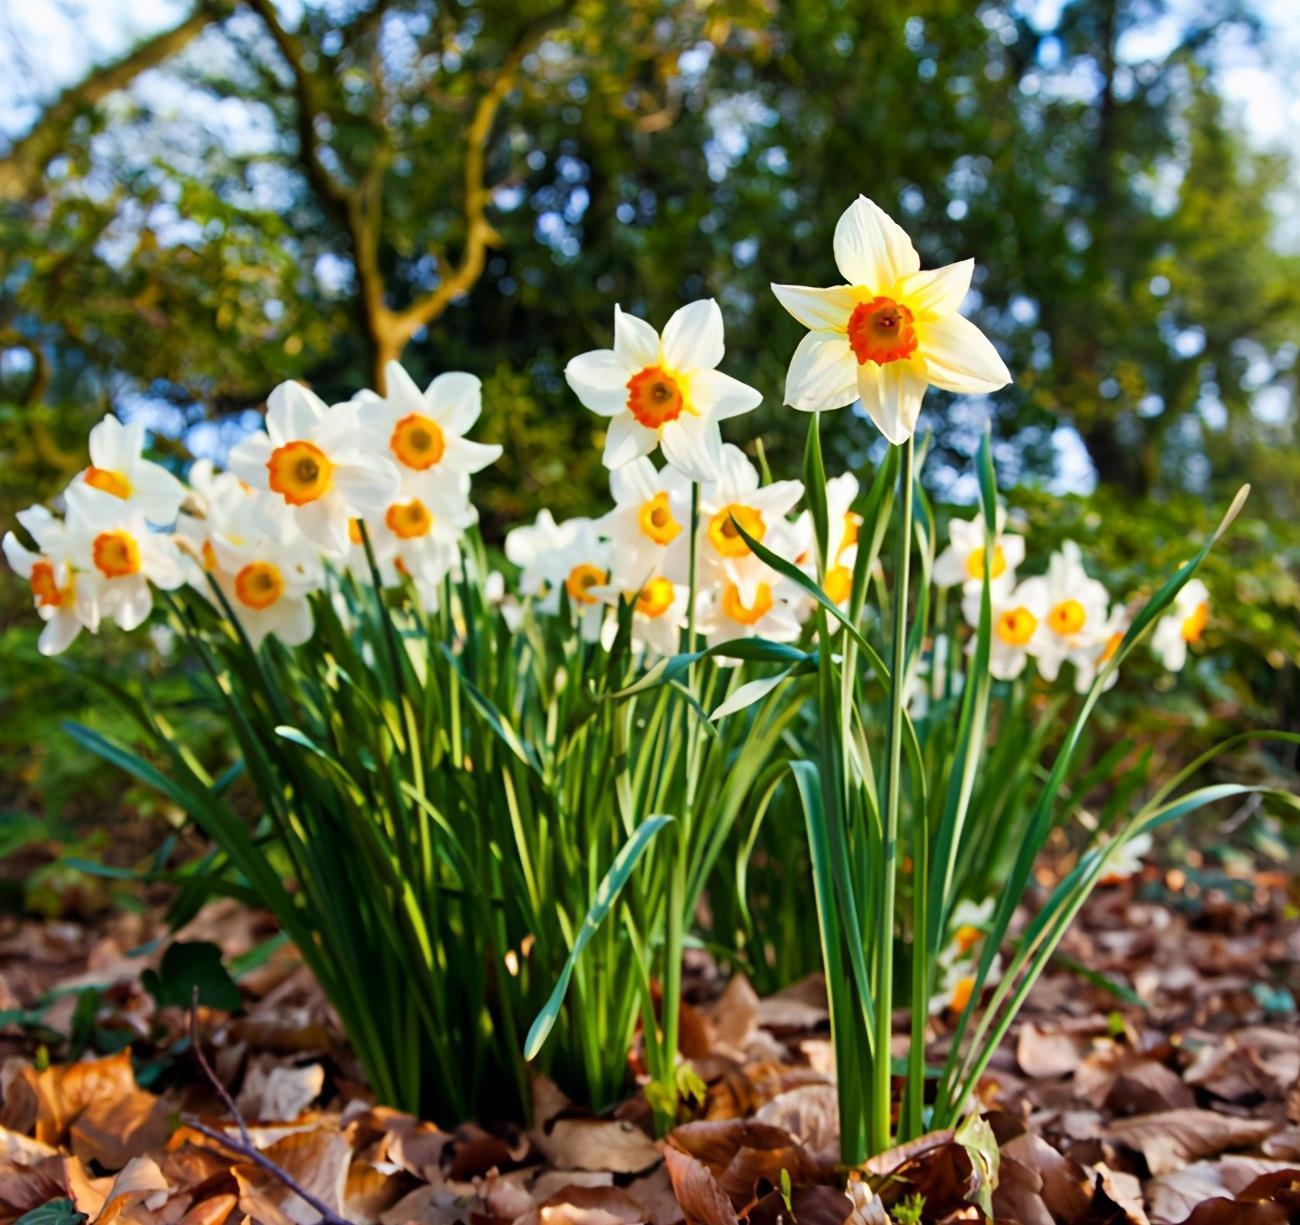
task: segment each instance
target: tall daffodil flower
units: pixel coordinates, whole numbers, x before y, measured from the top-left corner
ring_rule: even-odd
[[[18,512],[16,518],[37,544],[38,551],[34,552],[26,548],[12,531],[5,533],[2,543],[3,552],[11,568],[28,583],[38,614],[45,623],[37,646],[43,656],[57,655],[68,647],[86,623],[82,613],[64,523],[40,505]]]
[[[232,472],[263,493],[269,518],[283,526],[288,519],[306,539],[330,557],[341,558],[348,553],[350,520],[369,514],[381,514],[397,496],[400,482],[395,464],[371,452],[367,434],[358,422],[356,406],[348,403],[331,408],[301,384],[287,381],[274,389],[268,398],[267,430],[250,435],[236,446],[229,457]]]
[[[1170,671],[1180,671],[1186,663],[1189,646],[1199,643],[1208,624],[1210,611],[1208,589],[1200,579],[1194,577],[1179,592],[1169,613],[1160,619],[1152,636],[1152,650]]]
[[[650,324],[615,307],[614,348],[587,352],[572,359],[565,368],[565,378],[585,407],[608,420],[603,462],[608,469],[618,469],[660,447],[667,462],[693,481],[708,482],[717,476],[723,457],[719,421],[753,410],[762,401],[760,392],[716,369],[724,355],[723,320],[716,300],[696,300],[674,313],[660,335]]]
[[[73,485],[95,489],[129,505],[154,526],[166,526],[174,521],[185,495],[185,486],[161,465],[145,460],[142,455],[145,438],[144,425],[139,422],[124,423],[108,414],[89,432],[88,442],[91,464],[74,478]]]
[[[915,431],[923,394],[929,384],[958,394],[986,394],[1011,382],[1011,374],[989,340],[957,311],[970,286],[973,259],[921,272],[919,257],[906,233],[880,208],[861,195],[841,216],[834,235],[834,259],[847,284],[824,288],[773,284],[772,289],[783,306],[810,331],[797,348],[787,374],[785,402],[798,410],[815,411],[844,407],[859,398],[868,415],[891,443],[904,443]]]

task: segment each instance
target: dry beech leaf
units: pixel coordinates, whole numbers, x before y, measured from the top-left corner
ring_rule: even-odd
[[[264,1063],[258,1062],[251,1066],[238,1100],[241,1111],[250,1120],[273,1121],[294,1121],[319,1097],[324,1086],[325,1074],[323,1066],[315,1062],[304,1067],[272,1066],[268,1071]]]
[[[200,1201],[192,1206],[179,1221],[177,1225],[224,1225],[239,1203],[237,1197],[232,1194],[221,1194]]]
[[[38,1073],[31,1067],[23,1069],[23,1075],[36,1099],[35,1138],[43,1143],[58,1144],[64,1139],[71,1124],[95,1101],[110,1103],[137,1091],[128,1049],[106,1058],[47,1068]]]
[[[339,1132],[319,1129],[285,1136],[263,1151],[263,1155],[293,1177],[296,1182],[336,1214],[342,1215],[347,1175],[352,1155],[350,1146]],[[263,1225],[316,1225],[320,1214],[265,1170],[250,1164],[233,1166],[232,1172],[239,1186],[241,1210]]]
[[[554,1166],[561,1168],[612,1172],[618,1174],[638,1173],[648,1168],[660,1159],[660,1152],[654,1141],[638,1127],[628,1121],[587,1118],[571,1118],[557,1120],[548,1134],[537,1134],[537,1142]]]
[[[40,1159],[31,1164],[20,1164],[0,1159],[0,1221],[9,1222],[53,1199],[60,1198],[68,1194],[64,1173],[64,1158],[57,1156]]]
[[[47,1157],[56,1155],[59,1150],[52,1145],[0,1126],[0,1159],[22,1166],[33,1165]]]
[[[1152,1174],[1156,1176],[1174,1171],[1199,1158],[1213,1155],[1232,1149],[1257,1145],[1278,1129],[1278,1125],[1270,1120],[1236,1118],[1206,1110],[1182,1109],[1138,1116],[1114,1122],[1106,1129],[1109,1139],[1142,1153]]]
[[[676,1198],[681,1208],[686,1225],[736,1225],[737,1219],[730,1201],[706,1166],[685,1152],[670,1146],[665,1149],[664,1158]]]
[[[647,1219],[644,1209],[629,1193],[612,1185],[594,1186],[570,1184],[555,1191],[531,1211],[517,1218],[513,1225],[634,1225]]]
[[[722,994],[706,1014],[712,1030],[713,1044],[743,1053],[755,1033],[759,1004],[759,998],[744,973],[735,973]]]
[[[753,1116],[755,1121],[781,1128],[789,1133],[816,1159],[833,1162],[837,1155],[839,1140],[838,1094],[834,1086],[816,1083],[798,1087],[778,1095],[762,1106]]]
[[[1030,1021],[1021,1026],[1016,1047],[1016,1059],[1021,1069],[1029,1076],[1036,1079],[1054,1079],[1074,1072],[1091,1045],[1091,1038],[1056,1030],[1041,1029]]]

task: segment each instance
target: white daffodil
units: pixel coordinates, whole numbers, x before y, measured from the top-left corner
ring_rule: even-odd
[[[152,585],[167,591],[182,586],[187,574],[172,538],[149,530],[141,508],[83,483],[75,483],[67,489],[67,547],[76,571],[77,599],[83,621],[93,632],[103,617],[111,618],[123,630],[132,631],[146,620],[152,608]]]
[[[615,307],[614,348],[583,353],[567,363],[564,377],[585,407],[608,420],[603,463],[614,470],[660,447],[667,462],[690,479],[703,482],[715,479],[721,463],[720,421],[752,410],[762,401],[759,391],[715,369],[724,356],[723,319],[716,301],[709,299],[690,303],[672,314],[661,336],[648,323]]]
[[[686,534],[689,524],[690,503],[689,480],[669,465],[658,471],[648,458],[640,457],[610,472],[610,485],[615,504],[613,509],[596,521],[596,528],[610,540],[614,583],[626,590],[639,590],[642,583],[662,571],[669,546]]]
[[[1083,567],[1081,553],[1075,542],[1066,541],[1060,550],[1052,555],[1046,575],[1025,580],[1020,587],[1021,599],[1041,603],[1047,610],[1037,628],[1032,651],[1040,673],[1047,681],[1055,681],[1062,663],[1077,652],[1101,648],[1104,642],[1109,597],[1102,583],[1089,577]]]
[[[1099,878],[1099,883],[1103,885],[1116,885],[1124,882],[1141,872],[1144,866],[1143,857],[1149,854],[1154,843],[1150,834],[1144,833],[1131,838],[1116,851],[1107,865],[1104,875]]]
[[[983,581],[986,540],[986,524],[981,512],[969,520],[953,519],[949,524],[949,545],[936,559],[933,570],[933,580],[937,586],[945,588],[961,584],[964,592],[972,589],[978,593]],[[1007,590],[1015,585],[1017,568],[1025,558],[1025,542],[1022,536],[1006,533],[1006,511],[999,506],[996,517],[993,554],[989,564],[991,584],[994,590]]]
[[[845,473],[826,481],[826,495],[828,522],[828,551],[823,590],[838,607],[845,608],[851,595],[853,575],[862,516],[851,509],[861,487],[853,473]],[[811,513],[805,510],[793,524],[797,550],[794,560],[809,577],[816,577],[816,547]],[[838,632],[838,622],[832,621],[831,632]]]
[[[540,515],[534,538],[523,538],[529,549],[522,548],[516,536],[512,557],[511,538],[506,538],[507,555],[512,559],[526,555],[525,568],[525,593],[539,593],[538,609],[553,615],[559,611],[563,592],[586,642],[598,641],[607,606],[596,591],[609,585],[610,548],[607,542],[601,539],[594,522],[586,518],[571,519],[561,524],[542,524]]]
[[[994,898],[987,898],[978,903],[963,898],[953,909],[948,926],[950,934],[949,941],[939,956],[945,966],[961,960],[971,960],[974,952],[985,936],[994,911]]]
[[[88,441],[91,464],[74,479],[73,485],[83,485],[103,492],[138,509],[148,523],[158,526],[167,526],[174,522],[185,495],[184,485],[163,467],[142,457],[146,429],[141,422],[123,423],[109,414],[90,430]]]
[[[542,597],[548,593],[546,566],[551,554],[571,543],[578,533],[583,521],[575,519],[557,525],[549,509],[544,508],[538,514],[534,523],[517,526],[505,534],[504,549],[507,559],[520,569],[519,590],[522,596]]]
[[[244,438],[230,454],[230,469],[251,486],[265,493],[264,502],[270,516],[282,522],[290,519],[302,535],[331,557],[342,558],[348,551],[351,518],[382,513],[398,494],[399,476],[394,462],[371,453],[366,432],[359,426],[356,406],[347,404],[330,408],[303,385],[288,381],[275,388],[268,399],[267,430]]]
[[[1045,584],[1029,580],[1013,590],[991,591],[992,632],[990,642],[990,674],[997,680],[1009,681],[1021,675],[1029,656],[1037,650],[1039,627],[1048,613]],[[979,589],[966,592],[963,598],[963,613],[969,623],[978,627],[981,595]],[[976,643],[973,637],[967,647],[968,654],[973,654]]]
[[[247,513],[229,530],[216,532],[209,541],[212,574],[255,650],[271,634],[287,646],[297,646],[309,640],[315,628],[308,595],[324,586],[324,568],[319,556],[299,539],[287,543],[266,532],[259,533],[253,514]]]
[[[682,628],[686,625],[689,600],[689,589],[659,574],[647,578],[637,589],[611,585],[591,588],[591,593],[616,609],[620,603],[630,603],[632,607],[632,634],[634,641],[660,655],[669,656],[678,653]],[[607,649],[612,646],[618,627],[617,619],[612,617],[604,622],[602,638]]]
[[[355,400],[361,425],[401,473],[404,492],[428,500],[435,486],[444,490],[450,486],[468,494],[468,478],[497,460],[503,452],[500,445],[473,442],[464,436],[481,414],[481,380],[466,372],[446,372],[436,377],[422,393],[398,361],[389,361],[385,367],[386,395],[364,390]]]
[[[944,966],[938,990],[931,999],[929,1007],[930,1014],[936,1016],[949,1013],[955,1016],[963,1012],[970,1001],[977,978],[977,966],[970,962],[958,960]],[[1001,975],[1001,958],[995,956],[985,981],[986,986],[995,985]]]
[[[700,488],[700,513],[696,551],[697,587],[729,580],[743,584],[744,576],[758,567],[767,572],[735,526],[738,522],[754,540],[773,548],[772,532],[782,540],[781,553],[793,544],[794,538],[786,516],[803,495],[802,482],[786,480],[760,487],[758,472],[737,446],[726,444],[721,451],[718,477]],[[689,581],[690,540],[684,532],[668,546],[664,571],[678,583]]]
[[[835,409],[860,399],[867,414],[891,443],[900,444],[914,433],[924,392],[929,384],[960,394],[986,394],[1012,381],[1004,362],[982,332],[957,312],[972,280],[973,259],[922,273],[919,257],[906,233],[875,203],[861,196],[840,217],[834,236],[834,259],[847,284],[826,288],[773,284],[773,292],[789,313],[810,330],[796,350],[787,375],[785,402],[800,411]]]
[[[787,580],[764,568],[761,578],[753,574],[740,581],[725,577],[702,593],[699,625],[710,647],[744,637],[760,637],[777,642],[791,642],[799,637],[801,623],[796,611],[803,593]],[[718,659],[724,664],[732,661]]]
[[[1081,694],[1088,693],[1099,672],[1116,654],[1131,623],[1131,618],[1124,605],[1115,605],[1100,628],[1096,641],[1072,653],[1070,658],[1075,667],[1075,691]],[[1119,670],[1113,667],[1107,675],[1102,687],[1103,692],[1111,689],[1118,680]]]
[[[1194,577],[1178,593],[1169,612],[1159,620],[1153,633],[1151,648],[1169,671],[1180,671],[1186,662],[1188,647],[1200,642],[1209,619],[1209,594],[1204,582]]]
[[[191,465],[187,473],[188,490],[185,505],[186,510],[203,519],[215,530],[232,516],[241,513],[246,503],[254,499],[256,495],[252,487],[233,472],[217,469],[210,459],[198,459]]]
[[[12,531],[6,533],[2,541],[3,552],[11,568],[28,583],[38,614],[45,624],[38,640],[38,648],[42,655],[50,656],[59,654],[71,644],[85,624],[78,607],[76,578],[68,551],[64,523],[42,506],[33,506],[17,514],[16,518],[31,536],[39,551],[34,552],[26,548]]]
[[[477,522],[477,512],[465,497],[458,481],[443,485],[429,484],[422,489],[423,497],[411,495],[406,488],[382,515],[364,521],[384,586],[397,586],[407,577],[414,582],[426,608],[436,607],[439,588],[446,575],[460,566],[460,542],[466,529]],[[350,568],[368,582],[369,569],[358,529],[355,524]]]

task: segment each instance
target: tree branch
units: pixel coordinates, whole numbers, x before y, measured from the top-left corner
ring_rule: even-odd
[[[45,109],[27,134],[17,140],[0,160],[0,200],[29,201],[38,192],[48,165],[65,146],[68,131],[77,118],[112,93],[127,86],[138,76],[175,55],[210,25],[227,17],[233,6],[223,0],[200,0],[195,9],[179,24],[145,40],[119,59],[93,69],[78,83],[66,89]]]

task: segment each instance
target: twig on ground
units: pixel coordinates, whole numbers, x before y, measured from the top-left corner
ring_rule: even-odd
[[[188,1127],[268,1173],[320,1215],[322,1225],[356,1225],[351,1221],[335,1213],[322,1201],[306,1189],[289,1173],[258,1150],[253,1141],[241,1112],[226,1087],[218,1077],[203,1052],[198,1023],[198,992],[196,987],[191,1003],[190,1014],[191,1044],[201,1069],[222,1100],[238,1128],[239,1140],[190,1116],[185,1122]]]

